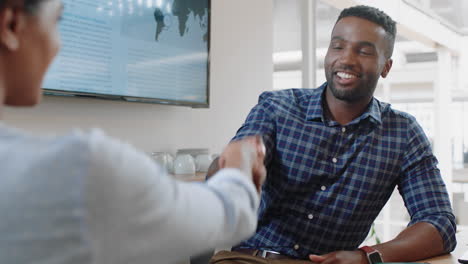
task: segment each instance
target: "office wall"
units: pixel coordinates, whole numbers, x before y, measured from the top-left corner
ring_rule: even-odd
[[[212,0],[211,71],[211,105],[209,109],[195,109],[181,107],[75,98],[53,97],[45,97],[41,105],[32,109],[6,109],[4,119],[9,124],[41,134],[63,133],[73,128],[81,128],[100,127],[108,133],[131,143],[147,152],[158,150],[175,152],[177,148],[198,147],[209,147],[213,153],[219,152],[240,126],[251,107],[256,103],[258,96],[262,91],[272,89],[272,78],[273,0],[258,0],[254,1],[244,0]]]

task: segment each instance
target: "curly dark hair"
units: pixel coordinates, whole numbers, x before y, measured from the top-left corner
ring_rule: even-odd
[[[352,16],[361,18],[372,22],[379,25],[386,31],[387,35],[387,39],[389,44],[386,54],[389,59],[392,55],[397,31],[396,26],[396,22],[389,16],[384,12],[374,7],[362,5],[358,5],[342,10],[336,22],[343,18]]]
[[[22,7],[27,13],[34,14],[38,8],[41,2],[46,1],[44,0],[0,0],[0,10],[6,7]]]

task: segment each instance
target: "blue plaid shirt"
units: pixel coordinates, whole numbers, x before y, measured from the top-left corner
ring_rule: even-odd
[[[344,126],[325,117],[322,106],[326,83],[317,89],[294,89],[262,93],[259,102],[251,111],[242,127],[238,131],[234,139],[239,139],[249,135],[263,134],[267,150],[266,160],[268,175],[263,188],[256,234],[238,246],[243,247],[276,251],[294,257],[304,259],[311,253],[322,254],[339,250],[355,250],[365,239],[373,222],[397,186],[411,217],[410,225],[420,222],[428,222],[435,226],[443,238],[445,251],[452,251],[456,244],[455,234],[456,226],[448,195],[429,142],[422,129],[411,115],[392,109],[389,104],[383,103],[374,98],[367,109],[361,116]]]

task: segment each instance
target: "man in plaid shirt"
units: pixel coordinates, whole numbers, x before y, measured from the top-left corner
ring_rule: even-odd
[[[241,263],[273,263],[366,263],[414,261],[452,251],[456,245],[455,233],[456,227],[448,195],[429,142],[422,129],[411,115],[392,109],[390,105],[377,100],[373,96],[379,77],[387,77],[392,65],[392,55],[396,33],[396,23],[387,15],[376,8],[365,6],[355,6],[342,11],[334,27],[325,61],[326,83],[316,89],[294,89],[263,93],[234,138],[236,140],[252,135],[262,134],[267,148],[266,164],[268,171],[267,179],[263,187],[257,231],[251,238],[234,247],[231,252],[221,251],[212,258],[211,262],[220,264]],[[399,191],[412,218],[407,228],[391,241],[369,247],[358,248],[365,238],[375,219],[391,195],[396,186]]]

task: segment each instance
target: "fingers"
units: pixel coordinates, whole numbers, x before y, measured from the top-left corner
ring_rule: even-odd
[[[266,178],[266,169],[264,165],[264,162],[266,150],[262,137],[258,135],[252,138],[256,147],[256,159],[254,164],[253,165],[252,171],[253,181],[258,191],[260,192],[261,187],[263,184]]]
[[[256,167],[254,167],[252,174],[253,180],[256,187],[259,192],[261,188],[261,187],[266,179],[267,172],[265,167],[263,163],[263,157],[258,163]]]
[[[321,263],[326,259],[324,256],[315,255],[311,254],[310,256],[309,254],[309,258],[312,262]]]
[[[257,135],[253,137],[254,141],[255,144],[257,148],[257,152],[260,158],[264,159],[266,152],[266,148],[263,142],[263,139],[261,135]]]
[[[249,147],[247,146],[243,147],[244,142],[242,141],[235,141],[230,143],[225,147],[225,148],[219,159],[219,167],[222,168],[237,168],[242,170],[242,168],[249,164],[245,164],[246,162],[250,162],[250,159],[245,160],[244,156],[247,154],[243,152],[249,152]],[[247,156],[249,156],[248,153]]]
[[[259,167],[254,169],[253,174],[253,179],[258,191],[260,191],[260,189],[266,179],[266,176],[267,172],[265,167],[263,166],[265,165],[260,165]]]
[[[206,179],[208,179],[212,177],[221,167],[220,166],[220,157],[216,157],[212,162],[209,167],[206,174]]]
[[[260,190],[261,186],[265,180],[266,176],[266,169],[264,165],[265,151],[266,153],[262,138],[259,134],[258,136],[252,136],[236,141],[229,143],[221,155],[218,164],[220,168],[237,168],[241,170],[252,179],[257,189]]]

